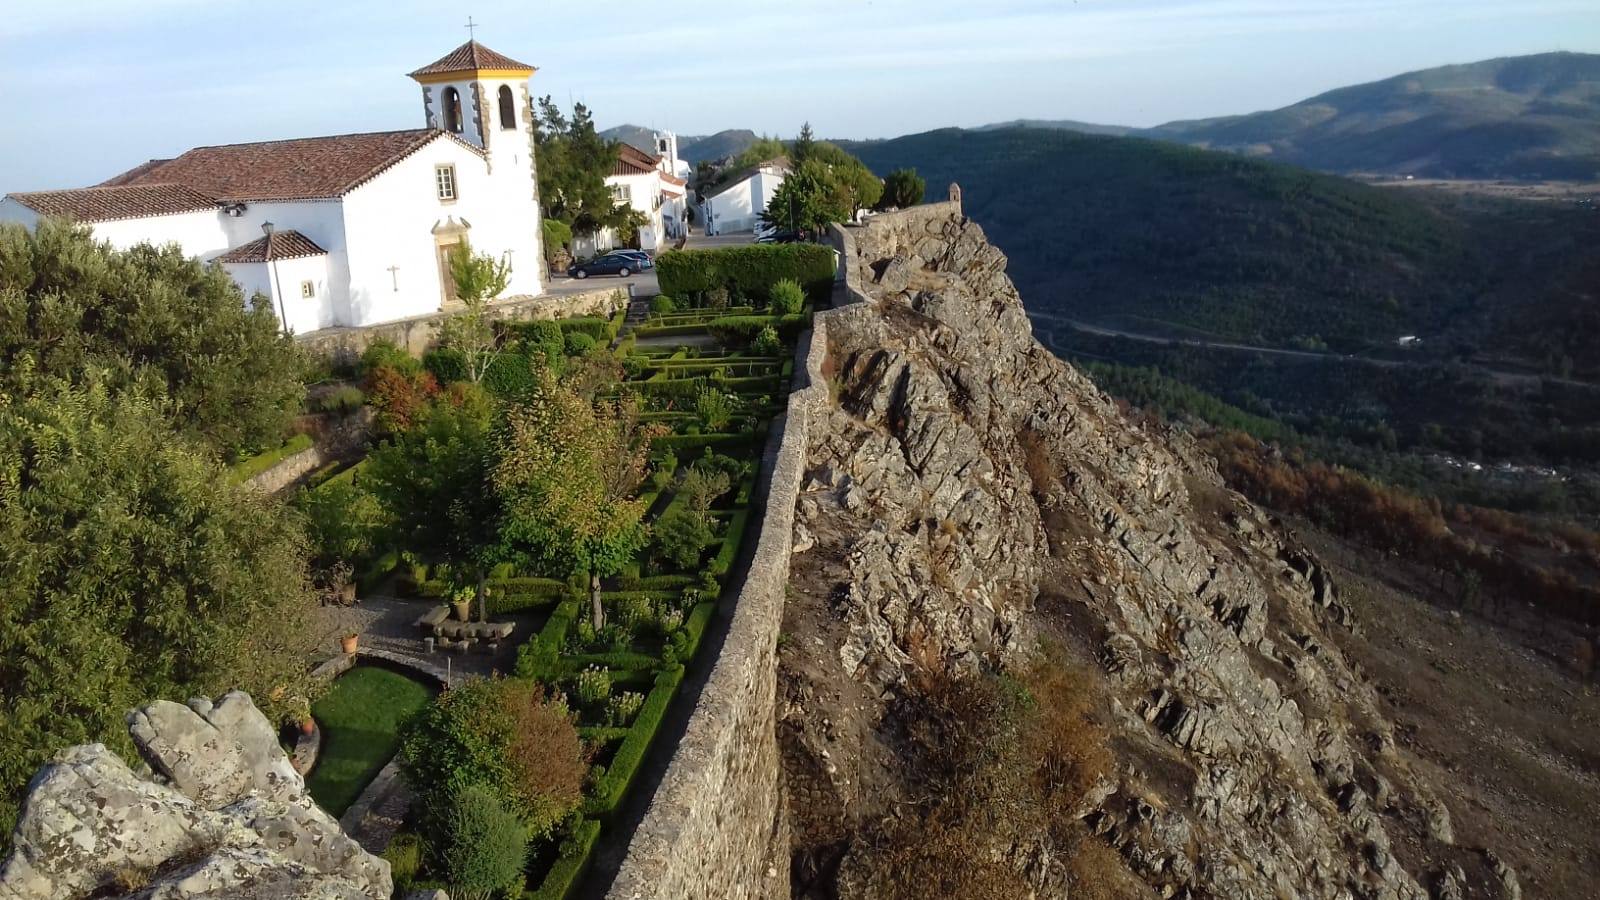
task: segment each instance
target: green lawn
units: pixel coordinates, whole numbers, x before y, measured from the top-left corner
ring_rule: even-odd
[[[313,705],[313,714],[323,732],[324,740],[318,762],[307,781],[313,798],[330,814],[340,816],[395,754],[398,745],[397,730],[404,720],[430,702],[437,691],[430,685],[382,667],[358,665],[337,680],[325,696]]]

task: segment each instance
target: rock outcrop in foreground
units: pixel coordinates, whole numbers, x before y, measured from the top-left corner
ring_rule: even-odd
[[[1101,672],[1109,686],[1108,729],[1117,770],[1091,797],[1080,817],[1157,896],[1342,898],[1517,897],[1516,876],[1490,852],[1455,846],[1449,813],[1433,789],[1414,774],[1372,692],[1329,640],[1332,630],[1356,628],[1320,564],[1280,526],[1223,485],[1211,462],[1184,437],[1134,423],[1088,380],[1036,342],[1002,254],[951,204],[882,218],[854,231],[855,257],[845,261],[870,299],[828,319],[827,373],[838,401],[826,426],[812,428],[808,477],[798,505],[793,586],[786,615],[780,734],[796,837],[797,887],[848,896],[852,857],[873,852],[859,838],[872,823],[895,815],[895,694],[928,659],[955,671],[1004,664],[1048,630]],[[1062,896],[1066,884],[1046,859],[1031,876],[1040,896]],[[832,883],[809,889],[802,872]]]
[[[161,700],[129,714],[130,737],[154,774],[142,777],[102,744],[79,745],[61,752],[35,776],[13,838],[13,851],[0,870],[0,900],[76,900],[88,897],[126,897],[141,900],[200,900],[204,898],[319,900],[387,900],[393,892],[388,862],[367,853],[309,798],[304,782],[280,748],[274,729],[245,693],[232,691],[214,702],[194,698],[187,706]]]

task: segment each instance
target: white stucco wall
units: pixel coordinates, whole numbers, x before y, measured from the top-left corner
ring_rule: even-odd
[[[539,221],[527,152],[507,131],[494,152],[494,172],[482,157],[444,135],[343,198],[349,274],[349,319],[342,324],[365,325],[436,312],[443,301],[443,276],[438,262],[434,229],[452,222],[471,225],[466,234],[475,251],[503,257],[509,250],[513,273],[505,296],[540,293],[542,264],[537,243]],[[452,203],[437,199],[435,167],[446,163],[455,167],[457,199]]]
[[[286,330],[296,333],[305,333],[329,326],[329,295],[334,286],[330,277],[330,256],[323,255],[276,261],[276,263],[223,264],[224,269],[244,290],[247,303],[257,292],[267,298],[273,311],[284,321]],[[312,283],[313,297],[307,298],[302,295],[303,282]]]
[[[766,167],[701,204],[702,227],[707,227],[707,234],[717,234],[752,231],[786,176],[784,170],[774,167]]]
[[[125,250],[138,244],[147,243],[158,246],[174,242],[188,255],[205,259],[225,251],[231,246],[215,210],[205,210],[179,214],[93,223],[89,226],[95,238],[110,243],[114,249]]]
[[[641,249],[655,250],[663,233],[662,213],[658,204],[662,184],[659,171],[653,170],[646,174],[619,176],[609,176],[605,179],[607,186],[626,185],[629,189],[629,205],[644,216],[648,224],[640,233]]]
[[[318,292],[319,308],[315,317],[298,319],[297,332],[347,323],[349,316],[349,279],[346,253],[347,249],[342,201],[337,199],[319,200],[255,202],[245,204],[241,215],[237,218],[218,214],[231,249],[259,239],[264,235],[263,223],[272,222],[276,231],[297,230],[329,253],[326,261],[328,288]]]

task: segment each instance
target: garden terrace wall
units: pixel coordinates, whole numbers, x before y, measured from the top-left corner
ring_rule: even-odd
[[[657,898],[784,898],[789,896],[789,845],[776,732],[777,646],[790,567],[795,509],[804,474],[811,426],[825,427],[833,403],[822,371],[830,329],[849,329],[854,318],[876,315],[860,287],[864,282],[854,243],[859,235],[875,242],[877,233],[921,234],[928,222],[960,214],[959,203],[941,203],[875,218],[865,229],[832,228],[831,243],[840,254],[842,283],[834,290],[836,308],[816,314],[812,331],[801,336],[797,353],[798,383],[789,400],[775,457],[768,460],[771,481],[750,571],[739,590],[728,634],[684,733],[607,894],[608,900],[653,900]]]
[[[454,315],[455,311],[442,311],[437,313],[363,327],[340,327],[324,329],[297,336],[298,343],[309,353],[339,363],[353,363],[372,342],[388,340],[418,357],[433,344],[440,323]],[[555,319],[576,316],[596,316],[608,318],[627,303],[628,284],[620,284],[572,295],[519,297],[494,302],[489,307],[491,315],[498,319],[513,320]]]

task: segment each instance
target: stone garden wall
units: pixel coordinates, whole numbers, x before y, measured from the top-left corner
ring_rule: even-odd
[[[796,505],[805,471],[810,428],[825,426],[833,402],[823,372],[831,328],[848,328],[856,316],[871,315],[854,241],[884,233],[924,233],[926,223],[960,213],[960,204],[952,201],[876,217],[862,228],[833,227],[829,240],[840,253],[842,282],[835,292],[835,308],[815,314],[812,332],[802,336],[797,351],[797,385],[790,399],[775,457],[767,458],[771,482],[756,548],[723,648],[660,785],[634,835],[607,900],[665,900],[688,897],[748,900],[789,897],[789,844],[776,734],[777,648],[790,565]]]
[[[297,342],[311,354],[339,362],[353,361],[371,342],[386,339],[418,356],[433,344],[439,324],[455,313],[446,311],[387,323],[360,327],[339,327],[324,329],[298,336]],[[536,320],[575,316],[610,316],[626,304],[626,285],[614,285],[577,294],[514,298],[498,301],[490,305],[491,314],[497,319]]]

